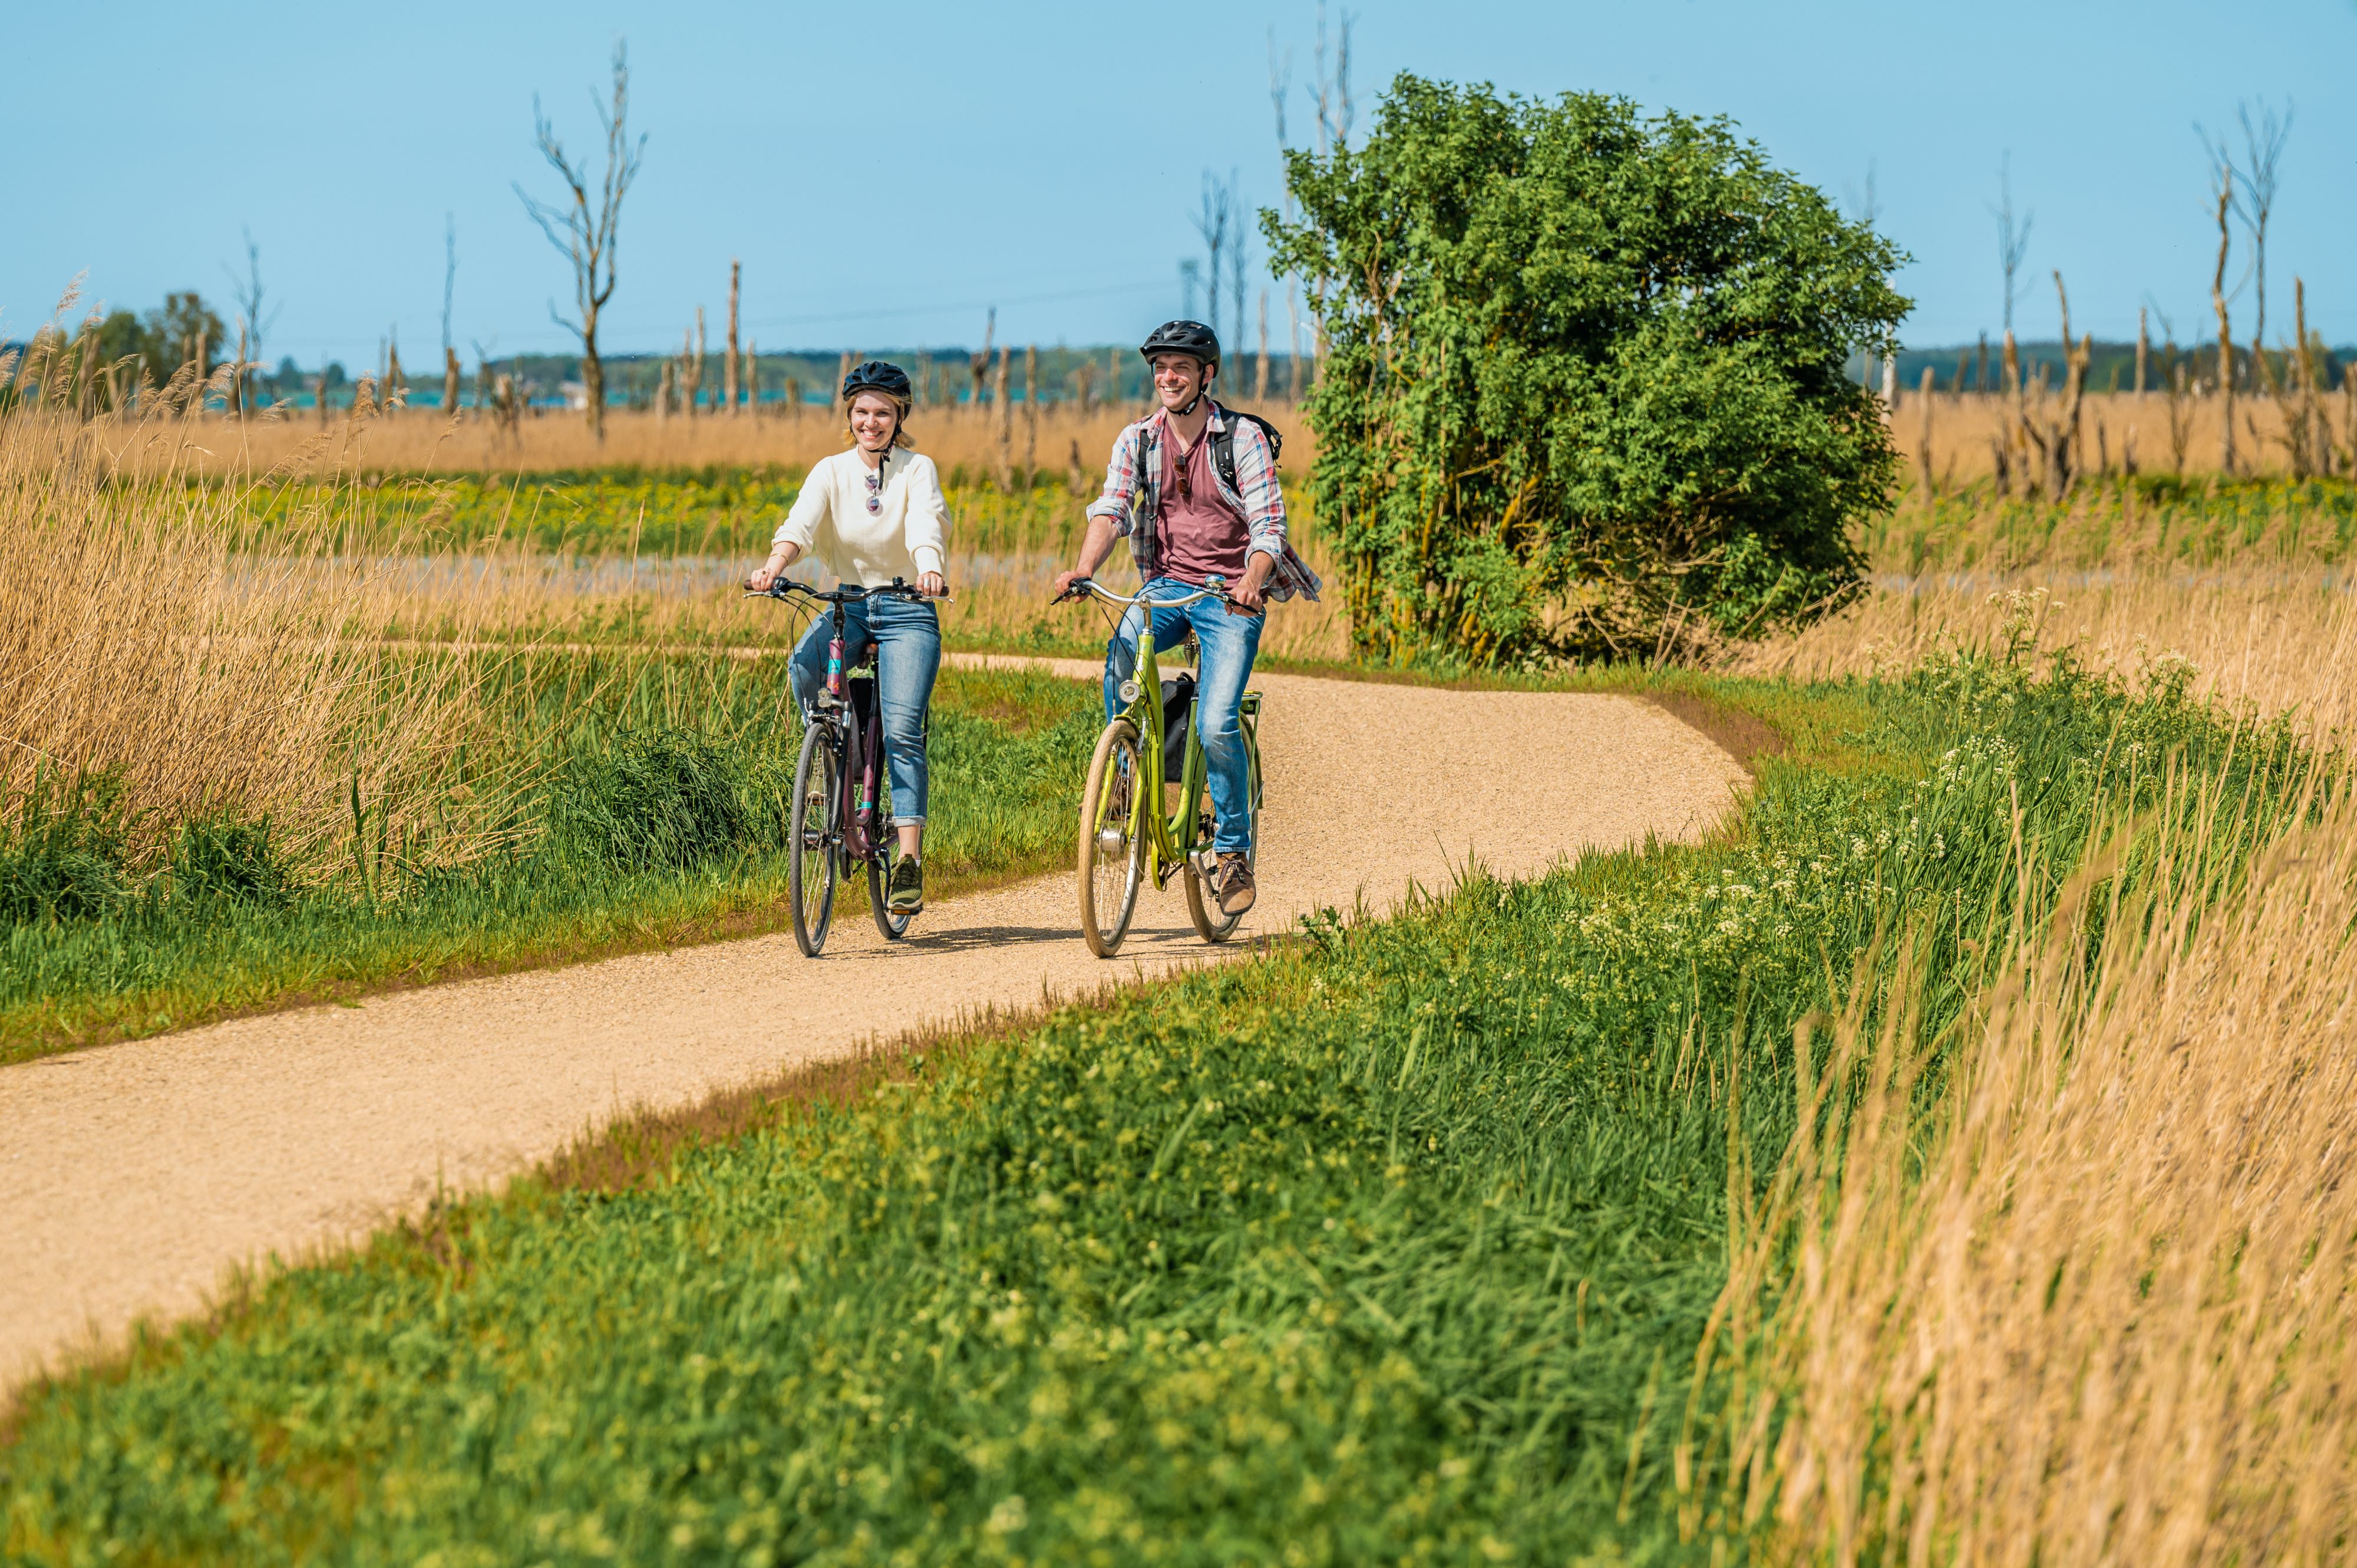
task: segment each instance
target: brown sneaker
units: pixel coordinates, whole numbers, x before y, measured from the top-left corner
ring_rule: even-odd
[[[1219,854],[1215,888],[1220,908],[1223,914],[1232,917],[1242,915],[1253,907],[1256,897],[1254,875],[1246,854],[1236,852],[1223,852]]]

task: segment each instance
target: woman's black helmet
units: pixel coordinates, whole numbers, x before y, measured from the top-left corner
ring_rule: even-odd
[[[853,369],[844,379],[841,395],[845,403],[860,392],[870,391],[878,392],[905,405],[912,400],[912,385],[907,373],[895,364],[880,360],[868,360]]]
[[[1211,327],[1191,320],[1172,320],[1157,328],[1141,346],[1140,353],[1150,361],[1157,353],[1173,352],[1189,355],[1207,366],[1217,367],[1221,358],[1218,339]]]

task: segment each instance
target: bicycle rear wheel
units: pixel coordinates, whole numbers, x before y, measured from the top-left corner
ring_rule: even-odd
[[[819,957],[828,930],[836,887],[841,845],[840,741],[832,724],[814,720],[806,729],[794,781],[790,822],[789,888],[796,941],[805,956]]]
[[[1184,870],[1185,895],[1191,923],[1205,941],[1216,944],[1228,940],[1243,918],[1243,914],[1230,915],[1222,909],[1197,865],[1196,854],[1209,841],[1198,827],[1197,842],[1187,854]],[[1261,803],[1261,776],[1254,727],[1248,720],[1243,727],[1249,765],[1247,835],[1251,847],[1246,854],[1246,865],[1256,867],[1256,852],[1259,840],[1258,820]],[[1207,801],[1200,809],[1200,821],[1208,822],[1211,817]]]
[[[1077,857],[1078,904],[1083,937],[1092,953],[1103,959],[1114,956],[1132,921],[1144,874],[1146,843],[1135,833],[1133,791],[1141,787],[1151,789],[1159,781],[1146,779],[1141,766],[1137,730],[1125,717],[1109,722],[1100,737],[1087,775],[1079,818]]]

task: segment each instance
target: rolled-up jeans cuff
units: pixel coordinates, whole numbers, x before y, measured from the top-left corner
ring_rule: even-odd
[[[889,819],[889,825],[895,828],[906,826],[922,826],[927,819],[921,816],[908,817],[895,815]]]

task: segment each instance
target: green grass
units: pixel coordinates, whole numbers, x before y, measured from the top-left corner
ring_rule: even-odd
[[[269,846],[266,824],[199,823],[180,827],[165,857],[140,864],[101,779],[28,803],[0,849],[0,1062],[307,1000],[781,929],[787,921],[783,818],[799,738],[783,690],[784,662],[558,655],[500,662],[486,694],[514,757],[452,760],[440,787],[464,784],[470,769],[519,769],[525,780],[504,847],[458,865],[441,858],[431,816],[415,811],[389,829],[378,804],[356,799],[353,834],[325,864],[290,869]],[[933,815],[927,843],[929,893],[936,897],[1049,868],[1069,854],[1071,794],[1102,718],[1093,689],[1031,673],[943,671],[931,717]]]
[[[1721,1360],[1704,1333],[1727,1264],[1729,1196],[1770,1168],[1792,1127],[1793,1027],[1805,1015],[1889,983],[1892,931],[1909,931],[1939,981],[1919,998],[1935,1034],[1969,999],[1974,950],[2050,898],[2092,842],[2191,805],[2167,789],[2171,766],[2219,778],[2244,814],[2212,837],[2221,878],[2284,811],[2301,757],[2279,731],[2242,732],[2167,691],[2136,698],[2066,669],[2047,682],[1967,659],[1892,683],[1813,689],[1696,680],[1700,695],[1782,722],[1792,742],[1724,842],[1595,856],[1518,886],[1472,874],[1450,896],[1376,925],[1310,920],[1302,940],[1260,961],[1195,974],[988,1038],[942,1042],[844,1101],[780,1096],[730,1135],[656,1140],[457,1207],[344,1261],[285,1274],[235,1309],[31,1394],[0,1464],[6,1552],[26,1561],[407,1562],[1710,1562],[1713,1538],[1741,1534],[1714,1469]],[[2151,875],[2132,852],[2115,875]]]
[[[594,469],[448,476],[393,475],[377,477],[357,492],[350,482],[295,479],[253,486],[242,509],[264,535],[294,522],[328,516],[359,521],[380,532],[404,528],[443,548],[470,546],[496,540],[545,553],[606,555],[760,557],[800,489],[804,470],[798,466],[645,468],[625,465]],[[1060,470],[1009,495],[980,478],[955,471],[943,476],[962,549],[984,552],[1049,548],[1069,552],[1079,540],[1081,503],[1068,494]]]

